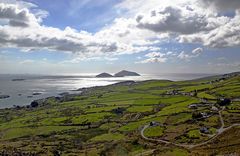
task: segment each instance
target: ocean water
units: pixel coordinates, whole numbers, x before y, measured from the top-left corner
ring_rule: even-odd
[[[59,96],[59,94],[64,92],[75,93],[79,93],[73,90],[85,87],[99,86],[103,86],[113,84],[119,82],[130,80],[139,81],[154,79],[182,80],[187,80],[204,77],[212,75],[208,74],[160,74],[144,75],[137,77],[127,77],[105,78],[95,78],[93,74],[87,74],[87,76],[49,76],[27,75],[0,75],[0,95],[8,95],[11,97],[4,99],[0,99],[0,108],[7,108],[12,107],[16,105],[22,106],[30,104],[34,100],[44,98],[52,96]],[[13,79],[25,79],[22,81],[13,81]],[[35,93],[42,93],[39,95],[32,95]]]

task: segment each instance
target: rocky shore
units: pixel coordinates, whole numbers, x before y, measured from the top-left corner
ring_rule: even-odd
[[[4,99],[9,98],[11,97],[8,95],[0,95],[0,99]]]

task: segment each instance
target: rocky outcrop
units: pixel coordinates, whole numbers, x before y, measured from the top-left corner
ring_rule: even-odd
[[[38,105],[40,104],[36,101],[32,101],[34,102],[31,102],[30,106],[33,108],[40,106]]]
[[[38,92],[36,92],[31,95],[38,96],[36,95],[41,95],[43,93]]]
[[[0,99],[5,99],[11,97],[8,95],[0,95]]]

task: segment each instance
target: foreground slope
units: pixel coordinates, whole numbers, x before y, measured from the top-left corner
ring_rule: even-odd
[[[29,107],[0,110],[0,148],[2,153],[8,154],[21,153],[37,155],[131,155],[151,155],[154,153],[158,155],[195,155],[200,154],[205,155],[228,154],[233,154],[240,153],[240,141],[238,138],[240,135],[240,114],[240,75],[237,73],[227,75],[196,80],[175,82],[166,80],[155,80],[140,82],[133,82],[131,81],[103,87],[95,87],[83,90],[82,95],[67,95],[63,98],[50,98],[43,100],[38,107]],[[219,98],[231,99],[231,104],[219,106]]]

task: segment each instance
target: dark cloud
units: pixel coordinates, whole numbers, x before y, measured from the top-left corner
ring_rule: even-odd
[[[221,11],[235,11],[236,9],[240,9],[240,0],[200,0],[200,2],[203,6],[208,7],[212,7]]]
[[[18,9],[16,6],[2,3],[0,5],[0,19],[5,19],[9,20],[9,25],[12,26],[27,27],[28,25],[28,21],[29,23],[31,19],[30,15],[26,9],[21,9],[23,10]]]
[[[26,23],[21,21],[14,20],[10,20],[9,23],[10,26],[17,27],[27,27],[30,25]]]
[[[205,16],[197,13],[189,9],[173,7],[167,7],[162,10],[158,11],[152,11],[150,15],[146,16],[142,15],[137,16],[136,20],[139,28],[146,29],[156,32],[166,32],[184,34],[190,34],[202,31],[207,29],[208,22]],[[184,9],[186,10],[181,10]]]

